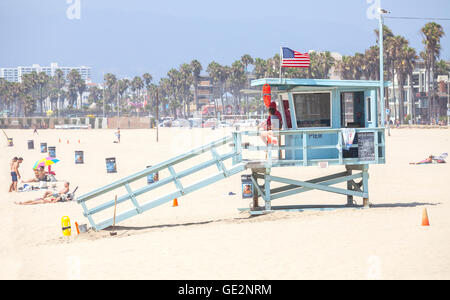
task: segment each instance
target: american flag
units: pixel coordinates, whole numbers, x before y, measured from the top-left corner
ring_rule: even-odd
[[[282,60],[281,67],[295,67],[299,68],[303,67],[306,68],[310,67],[310,58],[308,53],[303,54],[285,47],[283,47],[282,50]]]

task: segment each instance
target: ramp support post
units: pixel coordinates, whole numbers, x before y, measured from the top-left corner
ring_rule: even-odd
[[[271,182],[270,175],[270,169],[266,169],[266,171],[264,176],[265,184],[264,182],[265,204],[265,209],[266,211],[270,211],[272,209],[271,206],[271,201],[270,182]]]

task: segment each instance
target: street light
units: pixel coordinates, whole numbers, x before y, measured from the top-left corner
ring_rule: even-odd
[[[381,126],[384,126],[385,120],[385,113],[387,116],[387,113],[385,109],[384,101],[384,51],[383,28],[383,14],[386,14],[391,13],[386,10],[380,7],[379,10],[379,37],[380,59],[380,99],[381,121]],[[388,129],[388,134],[390,137],[390,125],[388,121],[387,125]]]
[[[447,78],[447,96],[448,100],[447,107],[447,125],[449,129],[450,127],[450,73],[449,71],[449,76]]]

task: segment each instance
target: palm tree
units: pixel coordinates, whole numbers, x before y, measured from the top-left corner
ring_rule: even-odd
[[[367,72],[368,80],[379,80],[380,75],[379,56],[379,47],[377,46],[371,46],[370,48],[365,51],[364,57],[367,67]]]
[[[394,115],[397,116],[397,102],[395,90],[395,75],[396,67],[398,64],[397,60],[400,58],[400,54],[404,46],[408,45],[408,41],[404,37],[397,35],[398,36],[388,37],[387,42],[387,47],[386,51],[388,55],[391,64],[390,68],[391,72],[391,78],[393,85],[394,110]],[[404,98],[399,101],[399,106],[402,105]],[[403,119],[403,116],[399,114],[399,120]],[[399,86],[399,90],[403,90],[403,86]],[[403,112],[403,105],[402,110]]]
[[[144,82],[142,81],[141,77],[137,76],[135,76],[131,82],[131,88],[134,94],[135,102],[135,103],[140,103],[141,90],[142,90],[144,86]],[[136,104],[136,110],[138,118],[139,116],[139,108]],[[137,99],[137,102],[136,101]]]
[[[280,75],[280,56],[279,54],[275,54],[273,58],[269,58],[267,61],[267,70],[266,75],[267,77],[278,78]]]
[[[59,117],[59,113],[62,107],[61,103],[62,89],[65,86],[66,82],[65,77],[64,79],[64,74],[61,69],[57,69],[55,72],[55,74],[53,77],[53,82],[58,92],[58,98],[57,103],[58,115]]]
[[[192,85],[193,81],[193,73],[191,65],[185,63],[180,66],[180,70],[179,75],[180,75],[178,83],[179,85],[179,90],[184,104],[184,108],[183,112],[185,117],[189,118],[190,116],[190,103],[192,100],[192,95],[190,89]]]
[[[254,59],[248,54],[246,54],[241,57],[241,62],[244,64],[245,68],[245,72],[247,75],[248,71],[247,69],[248,65],[249,65],[254,63]]]
[[[400,49],[398,49],[397,55],[397,59],[395,62],[395,67],[397,75],[400,96],[399,99],[399,115],[400,123],[403,124],[404,122],[404,102],[405,98],[404,87],[406,83],[408,76],[412,73],[414,66],[413,64],[412,69],[410,63],[413,57],[409,56],[415,54],[409,51],[410,47],[407,41]]]
[[[224,72],[225,70],[221,65],[214,61],[212,61],[208,66],[206,71],[208,73],[213,85],[213,94],[215,110],[215,115],[217,119],[217,100],[216,102],[217,97],[220,97],[223,105],[223,101],[222,96],[223,98],[222,80],[225,76],[224,77]]]
[[[118,100],[117,104],[118,108],[118,115],[120,118],[120,108],[121,104],[120,104],[123,100],[123,96],[125,92],[126,92],[130,85],[130,81],[127,79],[122,79],[118,81],[117,80],[116,87],[117,85]]]
[[[450,66],[446,61],[441,59],[436,64],[436,75],[448,75],[450,71]]]
[[[113,103],[114,99],[114,95],[116,95],[116,93],[114,92],[117,81],[117,79],[115,75],[111,73],[106,73],[104,76],[104,83],[105,81],[104,91],[105,93],[103,101],[104,107],[108,103]]]
[[[67,76],[68,83],[69,103],[72,108],[75,103],[76,108],[77,106],[77,97],[80,90],[83,92],[86,87],[85,88],[85,84],[83,90],[83,84],[84,82],[80,74],[76,69],[72,69]],[[82,94],[81,92],[80,97],[81,98],[80,103],[82,103]]]
[[[80,80],[78,82],[76,86],[80,97],[80,109],[84,108],[83,107],[83,100],[82,96],[84,92],[86,89],[86,84],[84,80],[83,80],[80,75]]]
[[[233,95],[234,101],[235,110],[236,114],[239,114],[239,110],[241,99],[241,90],[245,87],[247,80],[247,76],[245,72],[245,67],[241,61],[235,61],[231,67],[231,73],[229,79],[230,83],[230,87]],[[244,114],[247,110],[247,105],[244,105]]]
[[[355,79],[353,77],[354,72],[353,69],[353,57],[351,56],[343,56],[341,62],[340,60],[337,64],[337,68],[340,73],[342,78],[345,80]]]
[[[190,66],[191,64],[193,78],[194,90],[194,99],[197,111],[199,110],[198,93],[198,83],[200,78],[200,74],[202,69],[202,66],[199,61],[194,59],[191,63]]]
[[[160,92],[159,97],[160,95],[159,99],[163,109],[163,112],[164,116],[167,116],[168,114],[167,108],[170,101],[170,82],[168,78],[161,78],[159,84],[159,90]]]
[[[147,97],[150,101],[150,91],[151,83],[153,79],[152,75],[148,73],[146,73],[142,76],[147,93]],[[145,110],[145,107],[144,108]]]
[[[322,52],[319,54],[319,58],[318,69],[319,71],[317,75],[318,77],[316,78],[320,78],[324,79],[329,78],[329,74],[331,69],[334,65],[335,63],[335,59],[330,55],[332,54],[328,51],[324,51],[326,52]]]
[[[388,39],[394,37],[394,35],[391,29],[385,25],[383,25],[383,48],[385,49],[384,53],[383,63],[384,61],[383,71],[384,69],[385,74],[383,74],[385,79],[393,81],[393,79],[389,77],[391,73],[389,72],[391,65],[391,58],[389,55],[388,51],[385,50],[388,49],[388,48],[390,40]],[[390,88],[386,87],[385,92],[385,107],[389,109],[389,89]],[[375,28],[374,33],[375,31],[376,41],[376,42],[379,48],[380,45],[379,40],[379,30]],[[390,114],[388,114],[387,119],[388,124],[390,121]],[[382,74],[378,74],[379,76]]]
[[[168,72],[168,79],[166,83],[166,91],[168,95],[168,101],[169,107],[171,110],[174,118],[177,118],[177,109],[182,106],[182,102],[180,99],[179,86],[180,76],[181,76],[179,71],[173,68]]]
[[[432,84],[432,88],[429,88],[428,99],[430,104],[430,109],[429,116],[431,122],[431,118],[435,117],[435,80],[431,78],[431,73],[435,76],[436,61],[440,56],[440,52],[441,48],[440,41],[445,34],[442,26],[434,22],[430,22],[425,25],[421,30],[423,37],[423,43],[425,47],[424,57],[426,62],[428,77],[428,84]]]
[[[89,88],[89,99],[88,97],[89,104],[91,104],[95,103],[95,104],[99,103],[102,98],[102,93],[103,93],[101,89],[100,90],[97,86],[93,86]]]
[[[253,69],[254,74],[257,79],[263,78],[266,74],[267,70],[267,64],[266,60],[260,58],[256,58],[254,61],[254,71]]]

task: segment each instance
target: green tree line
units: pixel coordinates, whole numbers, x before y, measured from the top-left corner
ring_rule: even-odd
[[[154,115],[156,114],[156,94],[159,100],[158,110],[164,115],[187,118],[192,115],[192,102],[197,111],[201,109],[198,97],[200,74],[204,71],[212,83],[212,92],[216,116],[224,106],[224,95],[231,94],[234,113],[239,113],[242,109],[245,114],[262,104],[250,103],[242,91],[249,88],[249,77],[258,78],[278,78],[280,70],[280,55],[276,54],[268,59],[258,58],[246,54],[229,65],[222,65],[215,61],[210,62],[204,70],[200,62],[195,59],[189,63],[182,64],[177,68],[173,68],[155,85],[151,74],[147,73],[132,79],[120,78],[111,73],[104,74],[104,89],[95,86],[88,89],[77,70],[73,70],[64,78],[62,71],[58,69],[54,76],[50,77],[44,73],[32,73],[23,75],[21,83],[15,83],[0,79],[0,110],[8,110],[19,116],[27,116],[33,113],[45,113],[43,104],[46,99],[50,99],[50,109],[55,110],[63,107],[67,110],[83,111],[91,104],[95,103],[98,110],[104,109],[108,112],[115,112],[119,115],[147,111]],[[412,76],[415,67],[419,61],[425,66],[430,91],[436,91],[435,78],[441,74],[448,74],[450,69],[447,63],[440,59],[442,38],[445,34],[442,26],[432,21],[421,28],[423,48],[420,53],[412,47],[404,36],[394,34],[386,25],[383,30],[384,44],[385,79],[393,82],[396,77],[399,86],[403,87]],[[379,61],[378,30],[375,30],[376,43],[363,53],[356,53],[351,56],[343,56],[341,60],[336,61],[329,51],[319,52],[310,52],[310,68],[283,68],[282,73],[283,78],[305,78],[328,79],[333,68],[342,79],[351,80],[379,80]],[[392,95],[399,108],[398,115],[404,116],[403,98],[405,100],[404,89],[399,88],[399,95]],[[432,107],[436,107],[436,92],[430,92],[427,97]],[[88,103],[83,103],[82,95],[85,91],[89,91]],[[429,117],[434,117],[438,112],[430,108]],[[252,71],[248,72],[251,65]],[[410,111],[416,111],[411,107]]]

